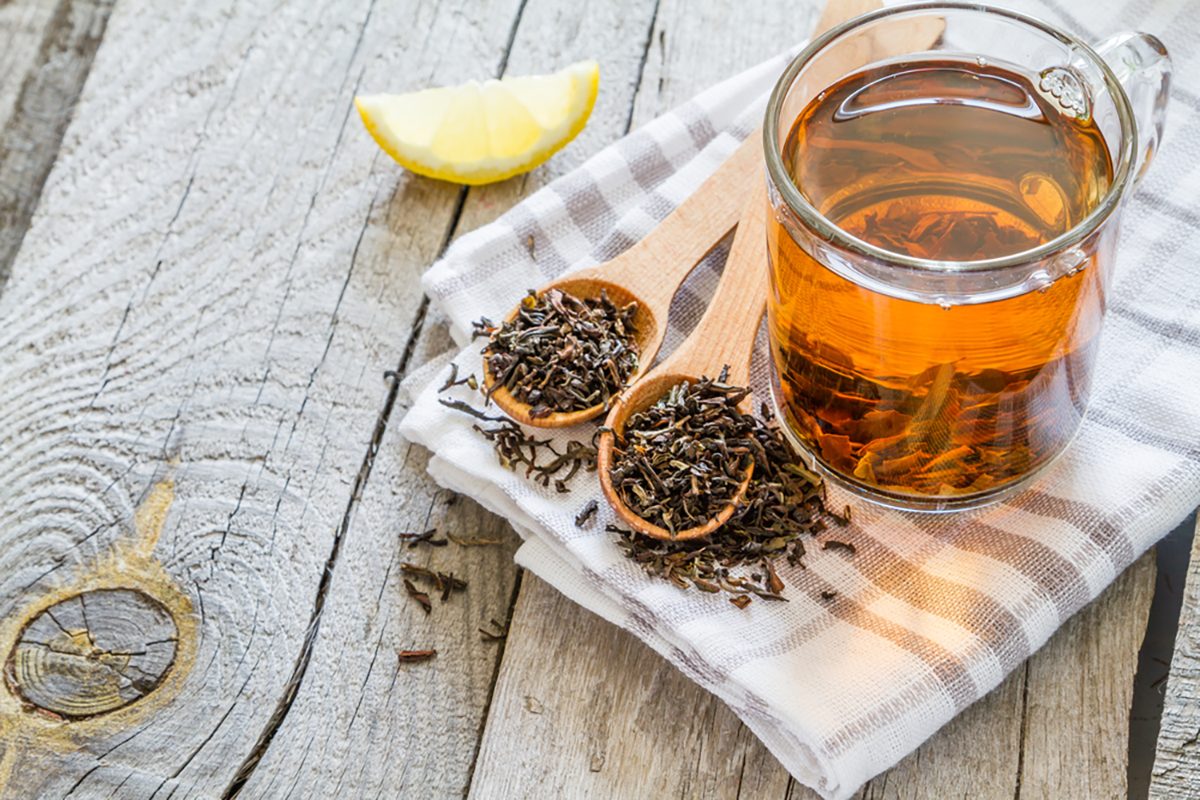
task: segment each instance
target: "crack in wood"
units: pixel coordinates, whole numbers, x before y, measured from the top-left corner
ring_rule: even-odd
[[[344,512],[318,585],[309,624],[291,675],[273,712],[260,736],[222,795],[226,800],[237,796],[258,765],[287,716],[311,662],[313,649],[318,637],[326,600],[344,540],[369,478],[398,396],[400,378],[405,375],[423,330],[429,306],[428,296],[422,298],[410,328],[410,333],[394,373],[398,377],[390,383]],[[456,231],[465,206],[468,188],[463,186],[458,192],[437,257],[446,250]],[[498,77],[504,74],[527,0],[520,0],[496,72]],[[375,207],[373,199],[353,251],[349,273],[353,272],[354,261]],[[335,308],[325,349],[321,357],[323,363],[336,328],[337,313]],[[338,299],[339,305],[350,279],[348,274]],[[469,774],[464,787],[464,796],[471,783]],[[514,592],[510,606],[510,612],[516,596]],[[476,756],[480,737],[476,736]],[[493,672],[492,686],[496,680]]]
[[[379,413],[362,463],[356,476],[346,508],[334,537],[332,546],[319,582],[309,624],[291,675],[273,712],[259,738],[223,793],[225,799],[236,797],[262,758],[291,707],[311,660],[312,651],[319,632],[326,599],[341,549],[355,510],[365,488],[398,395],[398,383],[393,381],[388,390],[383,407]],[[423,298],[411,328],[411,332],[396,370],[397,376],[405,374],[422,330],[429,303],[428,298]],[[457,212],[448,227],[452,231],[458,220]],[[461,203],[456,210],[461,214]]]
[[[0,185],[8,190],[0,201],[0,291],[5,284],[61,145],[63,137],[106,27],[114,0],[60,0],[46,29],[34,65],[22,85],[13,114],[0,134]]]

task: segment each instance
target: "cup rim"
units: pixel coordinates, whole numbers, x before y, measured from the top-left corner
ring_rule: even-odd
[[[931,0],[880,9],[851,19],[816,37],[791,60],[777,81],[769,97],[762,130],[766,168],[770,181],[792,211],[819,236],[841,248],[889,265],[924,272],[951,273],[999,271],[1038,262],[1076,245],[1094,233],[1120,206],[1132,172],[1137,142],[1137,130],[1130,102],[1122,85],[1106,61],[1087,43],[1035,17],[987,4],[952,0]],[[1114,100],[1123,140],[1118,151],[1113,179],[1102,202],[1074,226],[1053,239],[1034,248],[995,258],[967,261],[950,261],[920,258],[894,252],[869,243],[843,230],[810,203],[785,169],[777,137],[778,124],[784,100],[795,78],[804,66],[834,41],[864,25],[886,18],[918,14],[938,10],[983,12],[1005,17],[1037,29],[1064,44],[1082,52],[1099,67],[1106,86]]]

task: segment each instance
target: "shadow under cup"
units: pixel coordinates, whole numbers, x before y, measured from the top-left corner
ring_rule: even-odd
[[[771,96],[764,129],[769,194],[768,245],[770,272],[768,312],[773,398],[785,430],[825,475],[868,500],[910,510],[947,511],[984,506],[1020,489],[1066,449],[1086,413],[1122,199],[1153,153],[1163,122],[1169,63],[1159,41],[1141,33],[1115,37],[1099,48],[1130,66],[1119,78],[1096,50],[1042,23],[1008,11],[964,4],[930,3],[876,11],[816,38],[788,67]]]

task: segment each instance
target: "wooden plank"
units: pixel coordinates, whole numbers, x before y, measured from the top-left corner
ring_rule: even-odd
[[[1150,800],[1180,800],[1200,798],[1200,520],[1193,542],[1187,580],[1165,695],[1160,729],[1149,794]]]
[[[130,587],[164,604],[178,629],[178,652],[167,678],[143,699],[89,720],[58,720],[21,705],[12,691],[0,692],[0,796],[17,797],[109,794],[116,789],[140,797],[227,794],[244,767],[252,767],[304,674],[344,532],[346,513],[366,479],[390,393],[380,374],[400,361],[422,302],[414,277],[444,244],[460,197],[458,189],[402,176],[361,130],[350,100],[361,80],[408,88],[439,78],[453,82],[493,71],[504,55],[519,0],[439,4],[342,0],[322,5],[131,1],[117,7],[0,306],[0,518],[0,614],[0,660],[6,660],[24,622],[50,603],[87,589]],[[420,208],[420,225],[408,223],[410,210]]]
[[[17,0],[0,6],[0,285],[2,289],[49,172],[107,22],[113,0]]]
[[[383,436],[369,482],[351,517],[310,666],[283,721],[243,790],[247,796],[369,797],[374,796],[461,796],[467,787],[503,644],[484,640],[477,628],[508,620],[518,574],[512,559],[518,540],[507,524],[466,500],[455,502],[424,474],[428,453],[405,442],[391,425]],[[534,173],[495,185],[470,190],[455,231],[465,231],[492,218],[525,195],[575,165],[623,132],[654,6],[652,0],[575,4],[530,0],[524,5],[505,67],[509,74],[537,73],[593,55],[601,61],[601,95],[586,130],[566,150]],[[408,559],[466,578],[468,589],[425,615],[404,593],[400,563]],[[398,530],[424,530],[434,527],[465,538],[503,541],[499,546],[408,549],[397,541]],[[451,347],[444,324],[432,318],[421,328],[412,363]],[[427,212],[411,201],[395,212],[403,227],[390,233],[392,242],[408,239],[407,227],[426,225]],[[436,661],[398,665],[396,650],[437,648]],[[405,280],[413,283],[423,264],[414,264]],[[402,409],[395,409],[381,421],[396,420]],[[364,242],[358,259],[372,258]]]
[[[1143,556],[1083,613],[1071,619],[1029,663],[1026,677],[1025,732],[1022,749],[1021,798],[1126,797],[1128,779],[1129,721],[1138,656],[1152,603],[1156,573],[1152,550]]]
[[[570,602],[534,575],[524,576],[469,798],[475,799],[527,797],[625,798],[630,797],[783,798],[788,786],[788,775],[758,741],[718,699],[698,687],[634,637]]]
[[[743,797],[782,797],[789,777],[755,737],[719,702],[685,679],[657,655],[601,619],[574,606],[542,582],[527,576],[522,585],[469,796],[473,798],[544,796],[626,797],[631,796],[735,796],[740,783]],[[633,127],[688,99],[699,90],[790,46],[816,22],[818,3],[801,6],[776,0],[740,7],[735,16],[722,4],[692,0],[661,0],[630,120]],[[528,711],[526,694],[556,711],[549,716]],[[712,47],[712,30],[722,30],[721,47]],[[689,758],[678,758],[685,741]],[[687,720],[703,720],[690,728]]]
[[[53,16],[54,5],[36,0],[18,0],[0,6],[0,130],[4,129],[16,106],[22,86],[39,61],[39,53],[45,32]]]

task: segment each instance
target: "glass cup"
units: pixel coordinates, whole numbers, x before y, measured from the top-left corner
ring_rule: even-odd
[[[784,71],[769,100],[764,127],[768,190],[769,324],[773,400],[785,430],[828,478],[873,501],[905,509],[943,512],[993,503],[1024,486],[1068,447],[1085,413],[1123,201],[1149,164],[1162,134],[1170,73],[1168,54],[1156,37],[1138,33],[1116,35],[1095,48],[1043,22],[1011,11],[968,3],[929,2],[881,10],[850,21],[813,40]],[[993,126],[938,127],[929,104],[979,104],[972,79],[998,88],[996,98],[1041,121],[1031,135],[1092,147],[1092,159],[1052,158]],[[908,129],[882,129],[880,142],[849,142],[857,115],[875,111],[909,113],[918,103],[926,106]],[[942,96],[923,95],[920,81],[946,79]],[[814,110],[827,101],[834,105],[818,129]],[[858,168],[873,163],[871,176]]]

